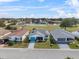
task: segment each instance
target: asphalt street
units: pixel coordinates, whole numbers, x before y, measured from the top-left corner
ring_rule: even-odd
[[[45,50],[40,49],[42,50],[36,49],[32,49],[34,50],[28,49],[24,48],[26,49],[7,49],[3,48],[5,49],[0,49],[0,58],[5,59],[63,59],[68,56],[71,57],[73,57],[75,59],[79,59],[79,49],[78,51],[76,50],[53,50],[47,49],[49,50],[45,49],[47,50],[43,49]]]

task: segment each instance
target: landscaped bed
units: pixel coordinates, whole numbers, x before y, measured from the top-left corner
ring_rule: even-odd
[[[79,41],[77,40],[76,39],[73,43],[69,44],[69,47],[72,49],[79,49]]]
[[[69,44],[69,47],[72,49],[79,49],[79,47],[75,44]]]

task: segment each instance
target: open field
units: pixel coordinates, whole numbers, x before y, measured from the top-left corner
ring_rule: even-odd
[[[23,28],[31,31],[33,28],[39,29],[43,29],[47,30],[51,31],[49,30],[59,29],[60,28],[59,25],[49,25],[39,26],[37,23],[37,26],[32,25],[30,26],[31,25],[23,26]],[[19,28],[21,26],[16,26]]]
[[[36,25],[27,25],[23,26],[23,28],[31,31],[33,28],[39,29],[43,29],[47,30],[51,31],[49,30],[61,29],[59,26],[60,25],[47,25],[47,24],[43,26],[44,25],[40,26],[38,24]],[[66,30],[71,32],[74,31],[79,30],[79,23],[77,26],[69,27],[68,26]],[[20,28],[22,26],[17,26],[17,28]]]

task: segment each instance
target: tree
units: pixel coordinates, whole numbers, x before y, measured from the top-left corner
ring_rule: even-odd
[[[77,24],[77,20],[76,20],[73,18],[67,18],[63,19],[63,20],[60,25],[60,27],[64,27],[66,30],[66,27],[72,27],[72,26]]]
[[[12,25],[8,25],[4,28],[10,30],[16,30],[18,28],[14,27],[10,26]]]
[[[0,21],[0,27],[5,27],[4,21]]]

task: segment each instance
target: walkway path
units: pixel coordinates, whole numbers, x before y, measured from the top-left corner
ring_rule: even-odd
[[[30,41],[28,48],[30,49],[34,49],[35,41],[33,40],[34,41]]]
[[[68,45],[66,44],[58,44],[61,50],[62,49],[70,49]]]

